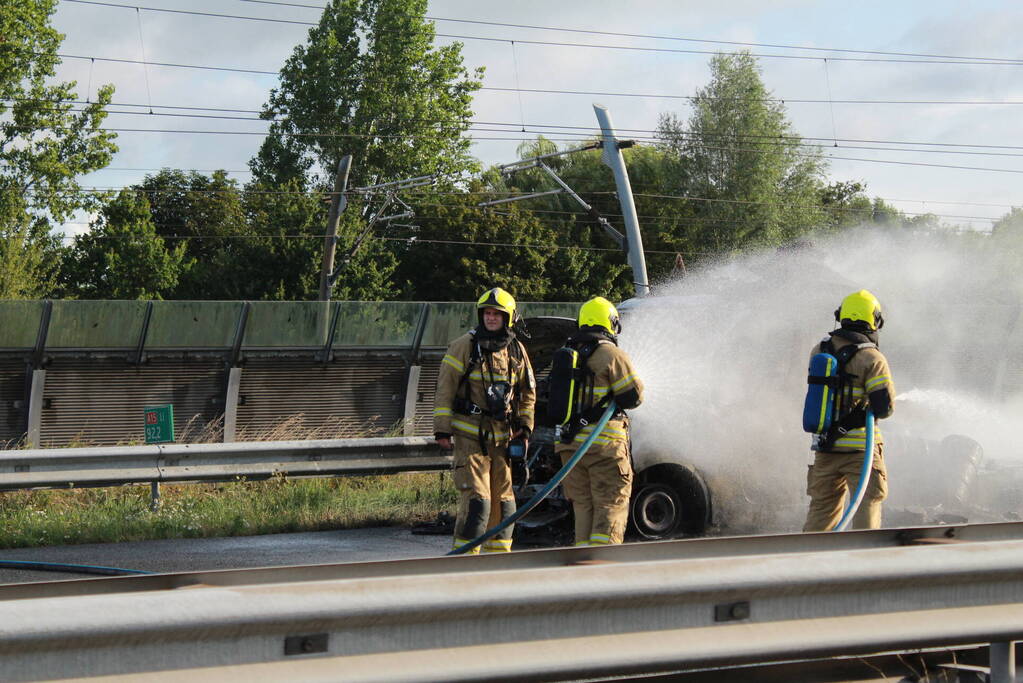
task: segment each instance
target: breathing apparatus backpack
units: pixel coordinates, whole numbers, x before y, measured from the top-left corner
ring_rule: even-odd
[[[822,444],[827,445],[828,437],[836,437],[835,430],[841,430],[840,420],[852,411],[852,386],[850,382],[851,376],[845,372],[846,365],[857,352],[865,348],[878,348],[873,342],[851,343],[836,350],[829,338],[820,344],[820,352],[811,357],[808,372],[808,386],[804,404],[803,421],[803,431],[822,436]]]
[[[561,441],[568,444],[582,428],[599,418],[611,397],[610,393],[594,405],[587,409],[582,409],[584,398],[588,395],[592,397],[594,375],[586,363],[600,342],[594,341],[582,345],[578,350],[569,346],[562,347],[554,353],[551,371],[548,378],[548,390],[547,416],[552,424],[561,427]]]
[[[511,382],[501,380],[487,382],[486,361],[480,346],[477,342],[473,345],[469,360],[456,388],[452,406],[454,412],[465,415],[483,415],[498,421],[507,422],[514,420],[517,397]],[[484,383],[485,406],[480,406],[471,401],[468,385],[470,374],[479,365]],[[515,360],[520,364],[524,361],[520,342],[513,340],[508,346],[510,359]],[[515,366],[509,362],[509,369]]]

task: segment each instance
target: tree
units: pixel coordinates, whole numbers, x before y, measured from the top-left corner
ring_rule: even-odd
[[[150,177],[134,188],[143,193],[149,203],[152,222],[158,235],[174,245],[184,245],[185,260],[194,264],[182,273],[170,299],[235,299],[241,288],[238,281],[238,272],[250,233],[239,187],[224,171],[217,171],[210,175],[166,169]]]
[[[0,4],[0,254],[5,268],[0,281],[0,297],[35,297],[47,294],[57,272],[54,266],[58,243],[50,234],[51,224],[63,222],[77,210],[95,208],[102,198],[83,192],[76,177],[107,166],[115,150],[114,134],[99,129],[114,89],[109,85],[99,88],[95,102],[75,109],[75,82],[52,82],[59,59],[56,53],[64,37],[49,25],[57,0],[22,0]]]
[[[427,0],[330,0],[317,26],[309,31],[307,44],[298,46],[280,72],[280,87],[273,90],[261,116],[272,121],[268,137],[250,164],[256,179],[272,186],[295,179],[325,188],[331,183],[337,164],[346,153],[354,156],[349,185],[360,186],[386,180],[439,173],[457,173],[475,167],[469,153],[470,141],[461,135],[469,126],[472,93],[480,87],[481,69],[470,75],[462,65],[461,43],[433,48],[434,27],[425,17]]]
[[[633,296],[635,291],[626,254],[591,215],[566,193],[523,200],[517,204],[523,211],[530,211],[551,232],[550,243],[553,247],[547,254],[546,269],[548,282],[546,301],[582,301],[598,294],[617,301]],[[545,160],[546,164],[601,216],[605,218],[622,234],[625,230],[611,170],[602,163],[600,150],[574,152]],[[541,169],[529,169],[503,177],[495,173],[488,176],[490,184],[500,197],[510,193],[530,194],[558,188],[556,182]],[[655,177],[661,168],[657,158],[664,154],[650,147],[625,149],[626,164],[635,187],[654,188],[655,193],[661,187]],[[641,197],[636,197],[644,241],[650,238],[659,246],[656,236],[662,227],[656,219],[646,222],[655,210]],[[559,151],[554,143],[541,137],[519,147],[520,158],[529,158]],[[666,203],[659,202],[663,211]]]
[[[124,189],[104,207],[98,220],[93,223],[89,232],[76,238],[73,246],[65,257],[61,275],[62,295],[66,297],[97,299],[162,299],[174,291],[182,275],[187,272],[192,263],[185,257],[186,245],[183,241],[169,248],[158,234],[152,220],[150,206],[144,194],[136,190]]]
[[[401,245],[395,279],[403,287],[403,298],[414,300],[464,301],[473,300],[485,289],[499,286],[511,292],[519,300],[545,300],[551,279],[547,259],[554,241],[554,234],[535,217],[513,205],[492,210],[478,208],[479,195],[451,192],[429,197],[416,206],[416,228],[404,234],[408,240]],[[483,189],[481,185],[474,185],[469,189],[475,193]]]
[[[674,193],[688,195],[694,203],[692,235],[704,251],[718,252],[753,246],[775,245],[817,228],[823,218],[818,202],[826,164],[818,153],[802,147],[800,138],[792,132],[782,104],[774,99],[763,83],[755,58],[747,53],[717,55],[711,59],[711,83],[697,92],[687,127],[673,113],[661,117],[658,134],[665,149],[675,156],[678,163]]]
[[[237,265],[238,273],[236,280],[248,289],[239,291],[239,298],[314,300],[318,298],[324,233],[328,206],[320,194],[304,192],[299,181],[293,180],[275,188],[261,183],[251,184],[244,193],[244,203],[252,239],[243,240]],[[376,240],[365,241],[346,264],[340,264],[366,226],[356,209],[342,213],[338,231],[338,263],[342,271],[333,290],[333,299],[372,300],[389,298],[398,291],[391,281],[396,259],[386,244]]]

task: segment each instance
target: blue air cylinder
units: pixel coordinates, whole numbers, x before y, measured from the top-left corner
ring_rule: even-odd
[[[803,420],[803,428],[805,432],[820,434],[825,433],[831,425],[835,412],[835,399],[838,382],[838,361],[836,357],[828,353],[820,352],[811,358],[808,371],[808,387],[804,405]]]

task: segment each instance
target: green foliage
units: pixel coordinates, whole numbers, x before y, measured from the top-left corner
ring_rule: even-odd
[[[462,136],[471,116],[471,96],[480,86],[481,70],[471,75],[463,68],[460,43],[434,48],[434,25],[424,18],[427,0],[330,0],[317,26],[309,31],[307,43],[297,47],[280,72],[281,86],[273,90],[261,116],[272,122],[270,133],[251,165],[257,179],[274,186],[293,179],[306,183],[319,179],[321,187],[331,185],[339,160],[348,153],[355,157],[349,185],[356,186],[420,175],[463,172],[475,166],[469,154],[470,140]]]
[[[156,512],[149,510],[148,486],[127,486],[92,489],[0,492],[0,548],[177,538],[220,537],[400,524],[434,519],[440,511],[452,509],[455,503],[454,490],[435,474],[403,474],[386,476],[291,481],[281,474],[267,481],[164,486],[161,493],[162,505]]]
[[[405,233],[408,240],[398,247],[399,264],[394,279],[402,285],[404,298],[412,300],[473,301],[486,289],[499,285],[520,300],[546,300],[550,283],[560,278],[561,274],[550,272],[551,253],[547,246],[554,243],[555,235],[534,216],[513,205],[491,209],[478,209],[479,195],[453,192],[431,195],[416,205],[416,228]]]
[[[686,194],[693,201],[691,226],[686,235],[684,251],[721,253],[753,246],[775,245],[816,229],[825,217],[817,206],[826,164],[817,152],[802,148],[785,115],[784,105],[772,97],[763,83],[755,58],[747,53],[714,56],[711,61],[711,83],[698,91],[687,126],[673,114],[663,115],[658,130],[664,149],[677,159],[677,171],[672,194]]]
[[[243,286],[238,282],[237,271],[249,232],[240,190],[234,180],[228,178],[224,171],[217,171],[210,175],[166,169],[147,178],[137,188],[148,200],[156,233],[170,244],[184,244],[185,258],[193,265],[181,273],[178,283],[168,298],[192,300],[243,298],[235,296]]]
[[[75,82],[53,82],[58,61],[57,51],[64,37],[48,24],[57,0],[25,0],[0,4],[0,251],[5,271],[0,278],[0,298],[38,297],[47,294],[53,281],[56,243],[49,235],[51,222],[61,223],[77,210],[95,208],[102,198],[82,192],[77,176],[105,167],[116,150],[113,133],[98,130],[113,92],[112,86],[100,87],[95,102],[73,112]]]
[[[61,294],[68,297],[96,299],[162,299],[165,293],[173,292],[183,274],[188,272],[194,262],[185,258],[186,245],[182,240],[169,247],[158,234],[152,219],[150,205],[143,193],[126,188],[103,208],[99,218],[88,233],[76,237],[73,247],[65,257],[61,277]]]
[[[1018,274],[1023,270],[1023,208],[1013,206],[1010,211],[994,222],[989,240],[991,249],[998,255],[996,262],[998,267],[991,269],[988,275],[994,281],[999,283],[999,287],[1006,298],[1017,301],[1023,293],[1023,282]]]
[[[1023,208],[1017,207],[1012,207],[1010,211],[995,222],[992,227],[992,237],[997,241],[1004,243],[1008,243],[1013,242],[1023,244]]]
[[[317,195],[304,192],[299,181],[291,180],[279,186],[273,186],[257,182],[246,187],[243,196],[243,203],[248,229],[252,236],[236,245],[238,256],[233,266],[238,275],[233,280],[240,286],[238,298],[274,300],[314,300],[318,297],[320,262],[322,251],[326,209]]]
[[[566,193],[524,200],[515,205],[523,211],[531,211],[551,234],[549,244],[555,247],[546,253],[546,270],[550,278],[544,301],[581,301],[598,294],[617,301],[630,297],[635,293],[626,254],[589,213]],[[620,233],[625,230],[611,170],[601,162],[600,150],[573,153],[545,160],[546,164]],[[488,179],[497,196],[535,193],[559,188],[556,182],[542,169],[532,169],[503,176],[491,172]],[[655,157],[664,156],[650,148],[633,148],[625,151],[627,165],[634,184],[660,185],[652,178],[662,170]],[[559,151],[554,143],[541,137],[519,148],[520,157],[527,158]],[[658,225],[645,222],[646,209],[637,196],[637,207],[645,240]]]
[[[203,300],[313,300],[317,299],[327,209],[317,193],[303,191],[298,181],[289,181],[278,189],[256,182],[243,190],[221,170],[209,176],[166,169],[121,194],[104,207],[91,233],[79,237],[64,257],[59,294],[71,298],[129,298]],[[358,252],[335,288],[335,297],[368,300],[388,298],[396,292],[390,281],[395,256],[377,242]],[[354,212],[343,216],[339,236],[342,250],[364,224]]]

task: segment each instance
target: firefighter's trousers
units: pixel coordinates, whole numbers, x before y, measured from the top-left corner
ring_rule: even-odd
[[[840,520],[849,499],[855,494],[860,478],[864,453],[817,452],[813,464],[809,466],[807,478],[807,493],[811,499],[803,531],[825,531],[834,528]],[[852,529],[875,529],[881,526],[882,502],[887,496],[888,491],[886,467],[883,458],[883,447],[881,443],[874,446],[874,457],[872,471],[861,504],[853,518]]]
[[[632,486],[632,470],[627,441],[613,441],[607,444],[594,444],[562,482],[566,496],[572,501],[575,523],[575,545],[602,545],[622,543],[628,518],[628,509]],[[560,447],[559,454],[564,465],[571,458],[576,449]]]
[[[454,533],[453,548],[477,538],[516,510],[510,465],[506,457],[506,444],[498,446],[491,441],[487,443],[487,455],[483,454],[478,439],[458,434],[454,435],[453,478],[459,497]],[[506,552],[511,550],[514,525],[510,525],[494,538],[484,543],[482,547],[483,552]],[[477,554],[481,550],[478,546],[467,554]]]

